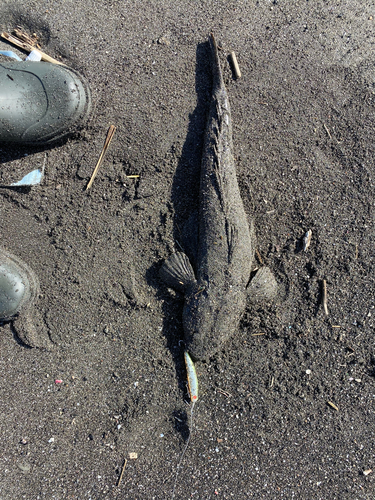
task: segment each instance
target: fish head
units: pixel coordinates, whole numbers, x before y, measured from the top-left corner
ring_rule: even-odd
[[[193,293],[186,297],[183,315],[183,323],[186,348],[192,357],[197,360],[203,360],[207,359],[218,351],[221,347],[233,334],[237,330],[239,322],[245,308],[246,295],[244,290],[239,287],[229,287],[226,289],[217,290],[213,289],[205,289],[201,291],[195,289]]]

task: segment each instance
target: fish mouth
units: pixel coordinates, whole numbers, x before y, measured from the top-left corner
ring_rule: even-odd
[[[188,339],[185,335],[185,340],[186,348],[190,355],[193,361],[206,361],[216,353],[219,349],[222,343],[218,337],[214,333],[209,334],[206,332],[203,334],[197,332]]]

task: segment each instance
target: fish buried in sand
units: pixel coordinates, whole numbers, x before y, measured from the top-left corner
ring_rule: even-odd
[[[227,92],[223,80],[216,42],[213,35],[209,35],[209,42],[211,50],[213,83],[212,96],[204,144],[201,167],[199,213],[199,235],[196,268],[195,272],[186,254],[179,252],[171,255],[164,263],[160,270],[161,277],[166,284],[185,294],[183,324],[186,348],[194,359],[208,359],[235,333],[246,306],[247,297],[254,302],[273,299],[276,295],[278,285],[268,267],[261,268],[249,283],[254,258],[255,238],[253,223],[248,217],[245,212],[237,181],[233,155],[231,115]]]

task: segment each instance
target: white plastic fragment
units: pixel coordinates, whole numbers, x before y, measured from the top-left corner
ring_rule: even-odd
[[[37,50],[32,50],[26,58],[25,60],[28,61],[33,61],[37,62],[41,61],[42,57],[41,53]]]
[[[309,248],[311,240],[312,235],[312,231],[310,230],[308,230],[305,234],[303,238],[303,251],[305,251]]]

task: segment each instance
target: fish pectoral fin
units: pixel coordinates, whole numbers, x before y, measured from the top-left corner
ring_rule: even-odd
[[[274,276],[269,267],[265,266],[259,269],[248,285],[247,289],[248,301],[251,304],[257,304],[263,302],[269,302],[273,300],[277,295],[278,289],[278,285]]]
[[[196,280],[194,272],[188,257],[182,252],[173,253],[168,259],[167,258],[160,269],[159,274],[161,278],[165,283],[166,285],[183,293],[190,287],[196,283]]]

